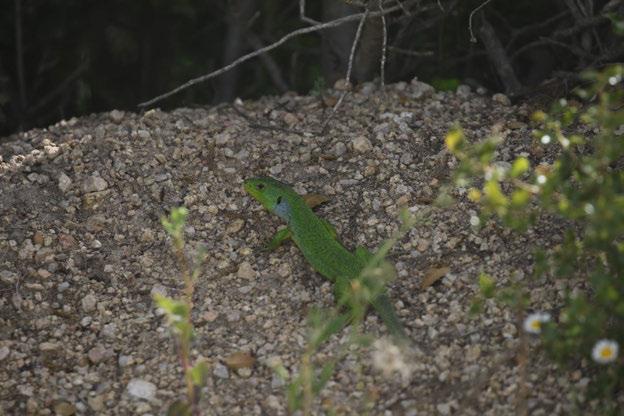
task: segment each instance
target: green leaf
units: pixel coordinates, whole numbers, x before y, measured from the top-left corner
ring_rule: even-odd
[[[517,207],[522,207],[526,205],[529,201],[530,197],[530,193],[527,191],[523,189],[517,189],[512,193],[511,198],[511,204]]]
[[[287,397],[288,407],[291,412],[293,412],[300,409],[302,400],[301,399],[302,395],[301,394],[301,385],[300,378],[297,378],[296,380],[288,384],[287,391]]]
[[[204,361],[200,361],[190,370],[192,382],[196,386],[201,387],[205,386],[209,375],[209,368],[208,364]]]
[[[324,365],[319,375],[319,379],[315,381],[313,387],[314,394],[318,394],[323,388],[332,376],[334,371],[335,365],[333,362]]]
[[[479,277],[479,286],[482,293],[484,297],[489,298],[494,296],[495,287],[495,283],[493,279],[488,275],[482,272]]]
[[[483,301],[481,298],[477,298],[472,301],[472,302],[470,306],[469,313],[469,315],[474,316],[483,311]]]
[[[188,210],[184,207],[176,207],[171,210],[170,216],[166,217],[165,216],[161,217],[161,223],[165,229],[172,237],[177,238],[181,238],[188,213]]]
[[[166,415],[169,416],[192,416],[191,410],[191,406],[186,402],[179,400],[177,400],[168,407]]]
[[[316,349],[319,346],[327,340],[334,334],[338,333],[348,322],[351,317],[351,314],[347,312],[348,313],[343,313],[336,316],[328,322],[324,323],[323,324],[319,331],[314,331],[310,342],[312,347]]]
[[[497,208],[504,208],[508,203],[507,199],[503,193],[498,182],[492,180],[487,182],[484,187],[484,193],[487,198],[489,202]]]
[[[153,296],[154,299],[159,308],[163,309],[169,318],[173,321],[184,320],[188,318],[189,313],[189,309],[188,305],[184,302],[173,299],[162,295],[163,294],[155,293]]]
[[[181,339],[185,341],[190,341],[193,337],[193,328],[191,324],[186,320],[182,320],[184,321],[180,321],[174,322],[173,327],[177,332],[180,336]]]
[[[445,138],[445,142],[448,149],[453,153],[459,149],[463,141],[463,132],[457,128],[450,131]]]
[[[614,32],[620,35],[624,35],[624,20],[621,15],[611,12],[613,13],[607,13],[606,15],[611,21]]]
[[[520,176],[527,171],[530,167],[530,163],[528,159],[524,157],[518,157],[514,162],[512,166],[510,174],[512,178],[516,178]]]

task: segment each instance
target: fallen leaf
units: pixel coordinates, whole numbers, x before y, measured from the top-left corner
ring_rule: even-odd
[[[421,284],[421,289],[425,290],[426,289],[431,286],[450,271],[449,267],[444,266],[437,268],[430,268],[425,274],[425,276]]]
[[[250,353],[246,352],[236,352],[224,358],[224,364],[231,369],[235,369],[248,368],[252,367],[255,363],[256,359]]]
[[[329,199],[328,197],[324,195],[311,193],[312,194],[307,194],[303,196],[303,198],[305,202],[308,207],[313,208],[326,202],[330,200]]]

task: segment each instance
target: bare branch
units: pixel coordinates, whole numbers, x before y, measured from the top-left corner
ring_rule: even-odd
[[[265,67],[272,81],[279,91],[283,93],[290,89],[287,82],[286,82],[278,65],[273,58],[267,54],[260,55],[260,59]],[[260,49],[264,46],[260,38],[252,32],[248,32],[246,37],[250,46],[255,49]]]
[[[475,14],[493,0],[487,0],[477,7],[477,8],[473,9],[469,16],[469,25],[468,27],[470,35],[470,41],[476,44],[477,40],[474,34],[473,27],[473,18]]]
[[[313,25],[317,25],[321,23],[321,22],[315,20],[307,17],[305,14],[305,6],[306,0],[300,0],[299,3],[299,9],[300,19],[305,22]]]
[[[400,7],[403,12],[406,16],[411,16],[411,13],[404,7],[403,6],[400,0],[395,0],[396,2]]]
[[[294,37],[338,26],[348,22],[359,20],[365,15],[372,17],[377,17],[382,14],[379,12],[365,12],[351,15],[316,25],[299,29],[289,33],[277,41],[258,50],[254,51],[239,58],[227,65],[219,69],[196,78],[192,79],[170,91],[144,102],[138,104],[138,107],[144,108],[180,92],[192,86],[206,81],[224,73],[248,60],[278,47]],[[383,14],[389,14],[401,9],[401,6],[394,6],[386,9]],[[413,0],[405,3],[410,4],[417,2],[417,0]]]
[[[517,93],[522,89],[522,85],[517,78],[510,60],[496,34],[495,30],[483,15],[481,15],[480,36],[482,40],[489,57],[497,72],[501,81],[505,87],[505,92],[512,95]]]
[[[381,87],[383,88],[385,84],[385,70],[387,50],[387,40],[388,36],[387,27],[385,16],[383,13],[383,9],[382,0],[379,0],[378,5],[379,10],[381,14],[382,28],[383,34],[382,43],[382,47],[380,63],[380,69]]]
[[[88,68],[88,61],[84,60],[80,65],[52,90],[43,97],[33,106],[27,109],[29,114],[34,114],[42,108],[49,104],[55,98],[66,90],[71,84],[74,81]]]
[[[358,25],[352,46],[349,57],[346,79],[347,84],[350,84],[350,79],[352,72],[353,63],[357,46],[359,42],[364,24],[369,14],[369,9],[366,9],[361,18]]]
[[[401,48],[392,46],[388,46],[388,50],[393,52],[396,53],[410,56],[419,57],[433,56],[433,51],[414,51]]]
[[[21,0],[15,0],[15,35],[16,57],[16,65],[19,87],[20,106],[22,111],[27,107],[26,89],[24,71],[23,46],[22,16]]]
[[[321,132],[324,132],[330,121],[333,117],[342,103],[342,102],[348,93],[350,89],[350,79],[352,71],[354,57],[364,24],[369,15],[369,9],[366,9],[361,18],[357,28],[353,43],[351,49],[348,62],[348,66],[345,81],[346,79],[346,89],[341,94],[338,100],[334,106],[331,113],[323,123],[321,130]]]
[[[529,43],[525,45],[517,50],[511,55],[511,59],[514,60],[518,58],[521,54],[528,50],[538,46],[547,45],[552,45],[560,47],[568,50],[575,55],[581,57],[590,59],[595,57],[593,55],[587,52],[580,48],[568,43],[559,41],[555,39],[545,37],[541,37],[541,38],[535,41]]]
[[[508,52],[511,47],[520,37],[537,32],[545,28],[550,27],[556,22],[562,18],[567,16],[570,12],[566,10],[540,22],[528,26],[524,26],[517,30],[513,30],[511,38],[507,43],[506,48]]]

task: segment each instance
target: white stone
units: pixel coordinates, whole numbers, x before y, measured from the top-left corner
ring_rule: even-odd
[[[81,302],[82,308],[85,312],[90,312],[96,309],[97,300],[96,297],[92,294],[88,294],[83,298]]]
[[[355,138],[354,137],[352,144],[355,151],[363,153],[368,151],[372,149],[372,146],[370,140],[364,136],[359,136]]]
[[[10,349],[6,346],[2,346],[4,347],[0,348],[0,361],[2,361],[8,357],[10,353]]]
[[[241,263],[237,272],[237,274],[239,278],[250,279],[254,279],[256,275],[256,273],[249,262],[245,262]]]
[[[153,383],[140,379],[134,378],[128,383],[127,388],[128,394],[132,397],[140,399],[149,400],[153,400],[155,397],[157,388]]]

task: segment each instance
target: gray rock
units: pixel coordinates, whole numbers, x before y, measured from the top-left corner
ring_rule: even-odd
[[[97,364],[103,360],[108,355],[107,351],[104,347],[100,346],[95,346],[95,347],[88,351],[88,358],[92,363]]]
[[[419,81],[415,78],[411,82],[412,90],[412,94],[415,99],[427,98],[432,96],[435,92],[435,89],[430,85],[423,82]]]
[[[229,372],[226,366],[220,363],[216,363],[214,366],[213,373],[216,377],[223,379],[228,379],[229,377]]]
[[[156,395],[157,387],[152,383],[142,379],[134,378],[128,383],[127,387],[127,391],[130,396],[136,399],[141,399],[150,401],[154,399]]]
[[[39,346],[39,350],[42,352],[53,352],[59,350],[59,344],[51,342],[42,342]]]
[[[339,157],[346,153],[346,149],[347,151],[345,144],[341,142],[338,142],[334,145],[333,152],[336,157]]]
[[[256,272],[252,267],[250,263],[245,261],[246,262],[241,263],[239,267],[237,272],[237,276],[240,278],[247,279],[254,279],[256,276]]]
[[[11,285],[15,283],[17,279],[18,275],[15,273],[8,270],[4,270],[0,271],[0,281],[7,284]]]
[[[58,186],[61,191],[65,193],[69,190],[72,184],[72,180],[64,173],[62,171],[58,178]]]
[[[372,149],[372,145],[370,141],[367,137],[363,136],[359,136],[355,138],[354,138],[352,142],[353,148],[356,151],[362,153],[369,151]]]
[[[132,357],[133,356],[125,355],[120,355],[118,359],[118,365],[121,367],[126,367],[132,364],[134,361]]]
[[[494,101],[504,106],[510,106],[511,104],[511,102],[509,98],[505,95],[501,93],[497,93],[492,96],[493,101]]]
[[[436,405],[436,409],[440,415],[444,415],[442,416],[449,415],[451,412],[451,407],[449,403],[441,403]]]
[[[83,184],[82,189],[84,193],[99,192],[108,189],[108,183],[104,179],[99,176],[93,175],[84,180]]]
[[[466,98],[470,96],[471,90],[470,86],[463,84],[457,87],[456,93],[459,97],[464,98]]]
[[[117,327],[115,323],[111,323],[104,325],[101,331],[101,334],[105,337],[110,338],[114,338],[117,330]]]
[[[8,357],[10,353],[10,350],[8,346],[4,346],[0,348],[0,361],[2,361]]]
[[[119,110],[115,110],[112,110],[109,114],[112,121],[118,124],[123,120],[124,116],[124,112]]]
[[[91,312],[95,310],[97,303],[97,298],[92,294],[88,294],[81,300],[81,304],[82,308],[85,312]]]

